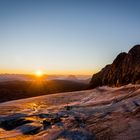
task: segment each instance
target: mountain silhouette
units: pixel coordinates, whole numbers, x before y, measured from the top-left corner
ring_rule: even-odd
[[[108,65],[107,65],[100,71],[92,76],[92,78],[90,82],[90,88],[94,88],[98,86],[108,85],[109,86],[120,86],[125,85],[130,83],[135,84],[139,84],[140,82],[140,45],[136,45],[131,49],[130,49],[128,53],[124,52],[120,53],[113,62],[112,64]]]
[[[76,76],[74,75],[70,75],[65,79],[73,81],[77,81],[78,80]]]

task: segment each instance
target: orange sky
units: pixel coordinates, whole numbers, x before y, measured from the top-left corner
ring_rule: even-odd
[[[73,70],[70,71],[68,70],[63,71],[61,70],[57,71],[59,70],[54,70],[48,71],[44,69],[40,69],[30,70],[31,71],[27,70],[20,70],[10,69],[12,70],[5,69],[1,69],[0,72],[0,74],[8,73],[9,74],[35,74],[35,72],[39,70],[44,74],[47,74],[54,75],[52,74],[57,75],[71,75],[69,74],[76,75],[94,75],[92,74],[97,72],[98,71],[86,70],[81,71],[83,70],[80,71],[78,69],[77,71],[75,70],[71,71]]]

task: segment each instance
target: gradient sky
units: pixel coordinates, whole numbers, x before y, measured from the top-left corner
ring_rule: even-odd
[[[98,71],[107,64],[112,62],[116,55],[122,51],[127,51],[134,45],[140,43],[140,0],[0,0],[0,73],[31,73],[38,69],[42,70],[48,74],[92,74]]]

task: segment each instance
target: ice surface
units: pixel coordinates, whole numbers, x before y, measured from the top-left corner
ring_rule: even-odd
[[[99,139],[110,140],[108,139],[119,140],[125,139],[130,140],[139,140],[140,138],[140,85],[133,85],[131,84],[126,86],[113,88],[105,86],[90,90],[71,92],[48,95],[6,102],[0,104],[0,139],[9,140],[25,139],[26,140],[58,140],[62,139],[71,140],[90,140]]]

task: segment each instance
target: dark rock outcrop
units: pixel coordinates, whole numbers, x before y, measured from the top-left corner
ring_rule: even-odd
[[[109,86],[120,86],[125,85],[131,83],[136,84],[140,83],[140,45],[136,45],[127,53],[123,52],[119,54],[113,62],[112,64],[106,66],[99,72],[93,75],[93,76],[90,82],[90,88],[94,88],[98,86],[108,85]]]

